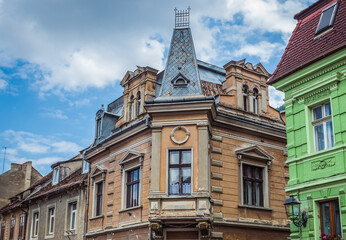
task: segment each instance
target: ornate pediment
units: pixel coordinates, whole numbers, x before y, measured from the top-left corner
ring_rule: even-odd
[[[93,170],[92,169],[91,176],[92,178],[105,173],[107,172],[107,168],[101,165],[96,166]]]
[[[238,159],[241,159],[245,158],[270,162],[274,159],[269,153],[260,147],[256,145],[251,145],[249,146],[243,147],[238,149],[235,151],[238,157]]]
[[[142,162],[143,160],[144,153],[139,152],[134,150],[131,150],[127,151],[121,159],[120,158],[119,165],[122,166],[127,163],[131,162],[135,160],[139,160],[137,161]]]

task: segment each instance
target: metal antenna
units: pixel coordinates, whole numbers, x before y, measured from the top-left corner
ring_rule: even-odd
[[[3,165],[2,173],[4,173],[5,162],[6,156],[6,151],[7,147],[4,147],[4,152]]]
[[[190,12],[191,8],[189,7],[188,6],[187,10],[177,10],[177,8],[174,9],[175,13],[175,28],[185,28],[189,27],[190,17]]]

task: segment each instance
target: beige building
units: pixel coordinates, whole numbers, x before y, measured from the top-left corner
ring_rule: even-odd
[[[220,67],[197,60],[188,22],[181,21],[179,17],[190,13],[177,11],[178,22],[174,30],[165,70],[160,72],[150,67],[139,67],[134,71],[127,71],[121,83],[124,90],[122,96],[108,105],[106,109],[102,107],[96,114],[94,143],[85,153],[86,161],[90,162],[89,189],[87,209],[87,239],[230,239],[286,239],[289,234],[289,225],[283,205],[286,197],[284,189],[288,176],[285,164],[286,154],[286,144],[285,125],[279,112],[269,106],[268,88],[266,82],[270,75],[260,63],[255,66],[244,61],[232,61]]]

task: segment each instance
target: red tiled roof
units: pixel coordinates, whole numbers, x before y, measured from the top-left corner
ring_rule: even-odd
[[[338,0],[339,6],[332,29],[316,36],[315,34],[320,18],[322,10],[337,1],[337,0],[319,0],[319,1],[294,16],[298,21],[283,55],[275,71],[270,79],[269,78],[268,84],[272,84],[291,74],[295,71],[305,67],[310,64],[345,47],[346,45],[346,0]]]

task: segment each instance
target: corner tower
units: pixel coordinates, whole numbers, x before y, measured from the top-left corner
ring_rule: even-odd
[[[186,10],[179,10],[175,9],[175,24],[168,57],[160,91],[158,98],[167,97],[196,96],[203,96],[199,75],[197,61],[191,31],[189,25],[190,7]]]

